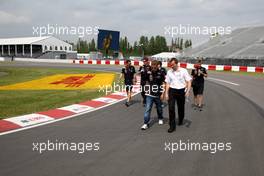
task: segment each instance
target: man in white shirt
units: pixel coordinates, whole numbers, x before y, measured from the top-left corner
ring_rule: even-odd
[[[187,70],[178,66],[178,61],[175,57],[170,60],[170,65],[172,69],[171,69],[167,72],[166,81],[165,79],[166,85],[166,90],[165,94],[167,101],[168,99],[169,115],[169,123],[170,127],[168,130],[169,134],[176,130],[175,115],[175,104],[177,101],[178,114],[179,118],[178,125],[182,125],[183,123],[185,107],[185,97],[188,97],[191,87],[191,81],[192,79]]]

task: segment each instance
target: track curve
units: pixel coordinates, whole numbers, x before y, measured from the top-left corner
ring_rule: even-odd
[[[223,86],[207,81],[205,88],[205,104],[204,111],[200,112],[195,110],[191,107],[191,102],[186,103],[186,116],[185,125],[177,128],[175,133],[169,134],[166,131],[168,127],[167,123],[160,126],[155,122],[156,117],[156,113],[153,108],[152,115],[152,119],[154,122],[151,128],[146,131],[141,131],[140,128],[143,122],[143,113],[144,109],[140,103],[140,95],[134,96],[134,104],[127,109],[123,103],[118,103],[100,110],[71,119],[3,136],[0,136],[0,175],[59,175],[133,175],[229,175],[264,175],[264,170],[263,166],[264,160],[264,142],[263,115],[256,105],[241,95]],[[89,152],[82,154],[78,154],[75,152],[51,151],[40,154],[32,150],[32,143],[39,142],[44,142],[48,140],[57,141],[55,140],[74,142],[100,142],[100,150],[96,152]],[[214,154],[204,151],[180,151],[173,153],[164,150],[165,142],[179,142],[179,140],[203,143],[222,142],[230,142],[232,147],[231,151],[219,151]],[[164,108],[164,116],[167,120],[168,116],[167,107]]]

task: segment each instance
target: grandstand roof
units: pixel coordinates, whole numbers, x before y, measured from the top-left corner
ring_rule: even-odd
[[[53,36],[45,36],[43,37],[28,37],[12,38],[1,38],[0,41],[0,45],[14,45],[29,44],[37,44],[38,42],[49,38]]]

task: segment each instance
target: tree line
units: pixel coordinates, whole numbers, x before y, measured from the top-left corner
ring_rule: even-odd
[[[151,36],[150,38],[146,36],[141,36],[138,41],[136,41],[132,44],[130,44],[127,37],[121,37],[119,43],[119,51],[123,53],[124,56],[133,56],[152,55],[157,54],[163,52],[173,52],[180,51],[186,48],[192,47],[192,41],[189,39],[185,40],[184,38],[177,37],[179,38],[172,39],[170,45],[168,46],[167,42],[165,37],[158,35],[156,36]],[[73,42],[74,49],[79,53],[88,53],[94,51],[98,51],[96,43],[94,39],[90,40],[92,41],[83,40],[79,38],[77,42],[74,44]],[[110,50],[110,54],[113,53]],[[103,52],[104,54],[104,51],[100,51]]]

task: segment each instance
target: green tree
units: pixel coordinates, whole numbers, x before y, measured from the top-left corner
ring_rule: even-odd
[[[183,39],[181,37],[180,42],[179,49],[182,50],[183,48]]]
[[[88,43],[89,48],[89,52],[93,51],[97,51],[95,41],[93,38],[89,44]]]

